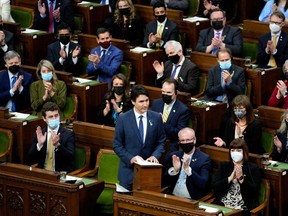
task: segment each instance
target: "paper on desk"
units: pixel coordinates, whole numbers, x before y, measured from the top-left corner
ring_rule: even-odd
[[[201,17],[196,16],[192,17],[184,18],[183,21],[194,22],[201,21],[210,20],[207,18]]]
[[[218,209],[216,208],[205,206],[201,205],[198,207],[206,209],[205,210],[205,212],[214,213],[218,211]]]
[[[276,164],[278,161],[269,160],[269,163],[272,165]]]
[[[68,181],[75,180],[79,181],[83,179],[78,177],[67,175],[65,180]]]
[[[30,114],[15,112],[10,112],[10,114],[15,115],[9,119],[20,119],[25,120]]]
[[[206,105],[211,106],[213,106],[217,104],[213,102],[212,102],[207,102]]]
[[[39,32],[39,30],[33,29],[24,29],[26,30],[21,32],[24,33],[28,33],[26,34],[31,33]]]
[[[152,49],[148,48],[140,47],[136,47],[132,49],[130,49],[130,51],[140,53],[150,51],[152,51]]]
[[[116,192],[127,193],[132,192],[128,190],[119,184],[116,183]]]
[[[75,77],[76,81],[77,80],[79,81],[75,83],[82,84],[87,83],[92,81],[88,79],[78,78],[80,77]]]
[[[78,5],[84,4],[88,4],[92,2],[85,1],[81,1],[83,2],[78,3]]]
[[[158,166],[162,164],[150,162],[146,160],[141,159],[140,157],[136,157],[137,161],[136,163],[140,165],[145,165],[154,166]]]

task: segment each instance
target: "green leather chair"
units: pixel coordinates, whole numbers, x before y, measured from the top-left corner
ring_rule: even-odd
[[[13,134],[11,130],[7,130],[7,129],[0,128],[0,162],[11,162],[12,160],[12,154],[13,138]]]
[[[202,73],[201,73],[199,77],[198,84],[198,88],[195,94],[193,95],[191,96],[195,98],[200,98],[204,97],[206,88],[207,80],[207,75]]]
[[[263,128],[262,129],[261,142],[261,146],[264,148],[265,152],[270,153],[272,152],[274,143],[274,131],[271,131],[267,129]]]
[[[256,60],[258,49],[258,44],[254,42],[244,41],[243,46],[242,55],[243,57],[247,56],[251,56],[251,61],[253,64]]]
[[[255,208],[250,211],[251,215],[252,216],[259,216],[257,215],[269,216],[269,208],[270,190],[270,184],[268,180],[264,179],[263,178],[260,185],[259,196],[259,206]],[[261,213],[263,214],[260,214]]]
[[[89,168],[90,159],[91,155],[91,148],[88,146],[81,145],[77,144],[75,149],[74,166],[74,171],[68,174],[72,175],[76,175],[88,170]]]
[[[132,63],[128,61],[123,61],[121,65],[120,66],[120,73],[122,73],[127,78],[128,84],[129,82],[131,77],[132,69]]]
[[[34,11],[33,9],[19,6],[11,5],[11,14],[16,23],[20,23],[22,29],[23,28],[32,28],[34,17]]]
[[[188,8],[184,13],[185,16],[191,17],[195,16],[198,13],[199,5],[200,0],[188,0],[189,2],[189,6]]]
[[[78,96],[75,94],[68,94],[66,98],[66,103],[64,109],[62,111],[62,117],[63,115],[62,121],[65,121],[73,118],[76,119],[77,119],[78,109]]]

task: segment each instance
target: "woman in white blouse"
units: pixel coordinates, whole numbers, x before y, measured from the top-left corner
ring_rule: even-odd
[[[10,0],[0,0],[0,14],[2,17],[2,21],[7,22],[15,22],[11,15],[11,9]]]

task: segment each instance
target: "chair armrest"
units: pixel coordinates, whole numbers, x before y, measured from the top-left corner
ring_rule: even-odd
[[[214,196],[213,198],[206,200],[205,203],[209,203],[210,204],[214,202],[216,198]]]
[[[261,204],[255,208],[251,210],[250,209],[251,216],[256,216],[266,208],[267,206],[265,203],[265,202]]]
[[[203,197],[197,200],[200,202],[205,202],[210,200],[213,199],[212,202],[216,199],[213,197],[215,195],[212,193],[210,193],[208,194]]]
[[[73,171],[67,174],[71,175],[77,175],[81,173],[85,173],[83,172],[87,170],[86,169],[84,166],[83,168],[81,168],[77,170],[76,170]]]
[[[94,177],[98,172],[98,168],[94,168],[96,169],[86,171],[81,173],[77,174],[78,177]]]

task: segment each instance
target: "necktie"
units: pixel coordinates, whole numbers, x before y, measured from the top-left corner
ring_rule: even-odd
[[[163,24],[158,24],[157,30],[157,34],[161,37],[160,38],[162,37],[163,29]],[[156,47],[159,48],[160,46],[160,44],[158,43],[156,43]]]
[[[54,0],[50,0],[49,11],[49,27],[48,32],[51,33],[53,32],[53,24],[54,20],[53,15],[53,9],[54,11],[53,4]]]
[[[165,124],[167,120],[169,115],[169,109],[170,105],[168,104],[166,104],[166,107],[164,112],[162,116],[162,119]]]
[[[104,48],[102,51],[101,60],[104,61],[106,54],[106,50]]]
[[[106,5],[106,0],[101,0],[101,4],[104,5]]]
[[[139,117],[139,131],[142,142],[144,143],[144,134],[143,121],[142,120],[143,116],[141,114]]]
[[[63,47],[65,54],[65,59],[63,63],[63,71],[66,71],[67,67],[68,57],[68,53],[67,55],[66,48],[67,48],[65,44]]]
[[[46,166],[46,170],[54,171],[53,170],[53,146],[52,135],[52,131],[49,133],[51,133],[50,136],[47,147],[47,151]]]
[[[274,57],[272,53],[270,55],[270,66],[273,67],[277,67],[277,65]],[[276,45],[277,35],[273,35],[272,40],[275,47],[276,47]]]
[[[172,76],[170,77],[175,79],[175,77],[177,69],[180,65],[175,65],[174,69],[171,75]]]
[[[219,48],[218,46],[216,47],[212,50],[212,54],[216,54]],[[220,37],[220,32],[216,32],[215,35],[215,36],[218,40]]]
[[[15,102],[13,98],[12,97],[12,102],[11,111],[14,112],[16,111]],[[16,76],[12,76],[12,88],[13,88],[16,82],[17,78]]]

